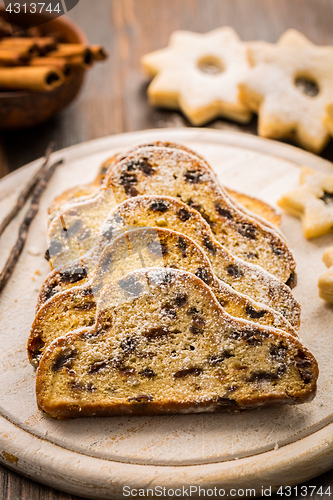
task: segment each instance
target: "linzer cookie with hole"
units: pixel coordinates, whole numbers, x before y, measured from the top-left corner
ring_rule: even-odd
[[[319,292],[319,296],[325,300],[329,302],[333,303],[333,247],[328,247],[325,251],[323,255],[323,260],[328,269],[321,275],[318,282]]]
[[[175,197],[199,211],[209,224],[216,239],[230,251],[244,260],[252,262],[254,253],[257,257],[256,263],[275,276],[282,282],[287,282],[294,272],[296,265],[294,259],[283,238],[271,228],[264,226],[258,221],[238,209],[229,199],[222,188],[218,185],[212,172],[202,161],[184,151],[153,147],[148,147],[141,149],[116,165],[106,180],[106,184],[113,192],[118,203],[141,194],[152,195],[162,195]]]
[[[327,175],[321,172],[313,170],[308,167],[303,167],[300,176],[300,186],[282,196],[278,201],[279,206],[294,216],[301,218],[304,236],[307,238],[312,238],[320,236],[333,231],[333,175]]]
[[[38,406],[51,417],[57,418],[135,414],[154,414],[225,411],[233,412],[276,404],[295,404],[310,401],[315,395],[318,370],[316,361],[310,352],[296,339],[275,329],[232,318],[224,312],[208,286],[193,274],[173,269],[156,268],[133,272],[107,288],[99,304],[96,323],[93,327],[79,330],[55,340],[44,353],[37,372],[36,390]],[[172,310],[173,314],[165,313]]]
[[[176,149],[180,149],[192,154],[205,161],[203,157],[189,148],[179,144],[167,141],[152,141],[154,142],[139,145],[125,153],[121,153],[110,158],[102,164],[94,181],[90,184],[78,186],[65,191],[55,199],[49,209],[49,214],[53,214],[55,211],[60,210],[63,205],[70,202],[77,202],[84,201],[82,197],[93,196],[97,194],[98,190],[104,181],[105,177],[114,167],[118,161],[125,159],[127,155],[142,147],[152,146],[165,147]],[[240,208],[244,208],[249,211],[255,216],[260,217],[263,223],[268,223],[279,228],[281,221],[281,216],[275,208],[259,199],[253,197],[225,187],[225,189],[231,199],[238,204]]]
[[[186,31],[176,31],[171,35],[168,47],[145,55],[141,61],[144,69],[148,75],[154,78],[148,89],[149,100],[152,105],[181,110],[193,125],[201,125],[221,116],[229,118],[243,123],[250,121],[251,115],[249,108],[238,98],[238,84],[246,75],[249,68],[246,53],[246,45],[242,43],[234,30],[229,27],[222,27],[205,34]]]
[[[49,300],[38,312],[33,323],[28,344],[29,357],[32,363],[36,364],[44,351],[54,339],[80,327],[90,326],[95,322],[96,302],[107,285],[118,280],[132,270],[153,267],[164,267],[180,269],[194,274],[210,287],[219,303],[228,314],[235,317],[281,329],[296,337],[296,331],[283,316],[262,304],[255,302],[248,297],[238,293],[215,276],[209,261],[203,250],[191,239],[184,235],[168,229],[154,228],[141,228],[127,232],[115,239],[113,243],[107,246],[102,254],[92,279],[81,286],[59,293]],[[165,308],[165,315],[176,318],[178,313],[172,306]]]
[[[126,230],[138,227],[159,227],[172,229],[187,236],[200,246],[209,260],[216,276],[235,290],[280,313],[295,328],[299,328],[300,316],[300,306],[293,296],[289,288],[257,265],[249,263],[235,257],[216,241],[209,226],[199,213],[175,198],[158,196],[137,196],[122,203],[114,210],[103,224],[95,247],[92,253],[66,267],[52,272],[43,284],[37,303],[37,311],[42,307],[44,303],[56,294],[69,288],[85,284],[94,271],[99,258],[106,246]],[[257,258],[253,253],[253,263]]]
[[[288,30],[282,35],[277,44],[271,44],[263,42],[256,42],[250,43],[248,51],[252,68],[240,84],[240,96],[244,103],[259,115],[258,131],[260,136],[272,138],[291,138],[308,150],[318,153],[323,149],[329,138],[329,134],[324,124],[327,105],[332,104],[333,88],[333,68],[332,63],[333,47],[327,46],[316,46],[300,33],[295,30]]]

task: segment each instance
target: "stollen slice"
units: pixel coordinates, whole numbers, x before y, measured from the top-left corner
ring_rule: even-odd
[[[105,290],[98,307],[96,324],[92,327],[79,330],[57,339],[46,350],[37,371],[36,391],[38,407],[53,418],[123,415],[128,414],[143,415],[177,413],[229,411],[234,412],[277,404],[295,404],[310,401],[315,395],[318,370],[315,358],[297,339],[278,330],[235,319],[224,312],[209,287],[193,274],[174,269],[155,268],[132,272],[117,283],[113,283]],[[176,310],[176,317],[167,316],[162,312],[172,305]],[[196,329],[199,321],[201,330]]]

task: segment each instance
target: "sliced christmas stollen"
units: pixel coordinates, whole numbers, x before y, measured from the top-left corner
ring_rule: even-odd
[[[93,275],[96,266],[100,255],[105,247],[122,232],[130,228],[146,226],[152,227],[157,226],[172,229],[193,239],[205,252],[217,277],[229,285],[238,292],[247,295],[255,301],[262,303],[280,313],[291,323],[294,328],[298,328],[300,321],[300,307],[289,288],[257,265],[246,262],[234,256],[216,241],[209,226],[199,213],[175,198],[159,196],[137,196],[122,203],[114,210],[103,224],[95,246],[92,252],[79,261],[75,262],[71,265],[54,271],[49,275],[41,289],[37,304],[37,310],[50,298],[61,291],[83,283]],[[253,262],[257,261],[254,253]]]
[[[156,194],[177,197],[200,212],[208,222],[217,240],[236,255],[250,262],[256,252],[257,263],[277,277],[282,282],[286,282],[293,276],[296,265],[292,255],[285,242],[277,233],[239,210],[232,204],[214,179],[214,175],[204,162],[184,151],[166,148],[148,147],[141,149],[118,164],[106,179],[106,186],[96,198],[82,204],[73,205],[52,221],[49,232],[51,242],[49,250],[53,267],[60,267],[82,256],[92,245],[96,237],[107,206],[111,207],[114,203],[118,204],[128,198],[143,194]]]
[[[86,326],[90,326],[95,323],[96,306],[101,295],[108,284],[118,280],[131,271],[140,268],[163,267],[180,269],[194,274],[210,287],[217,300],[226,312],[232,316],[283,330],[297,337],[295,330],[283,316],[272,309],[252,300],[248,297],[238,293],[215,276],[209,261],[203,250],[190,238],[174,231],[160,228],[140,228],[122,234],[106,247],[93,274],[93,278],[80,287],[75,287],[53,296],[39,309],[32,326],[28,344],[29,357],[32,364],[37,365],[40,357],[54,339],[71,331]],[[177,311],[171,306],[164,309],[164,315],[177,318]],[[202,326],[198,321],[197,327],[199,332]]]
[[[203,157],[189,148],[180,144],[166,141],[155,141],[148,144],[141,144],[126,152],[115,155],[104,162],[101,166],[95,179],[92,183],[75,187],[65,191],[55,199],[49,209],[49,214],[57,215],[54,213],[61,209],[66,203],[73,202],[73,203],[83,201],[83,197],[94,197],[103,183],[106,176],[115,166],[120,161],[121,161],[138,149],[143,147],[152,146],[164,147],[183,150],[193,155],[206,162]],[[273,207],[259,199],[225,187],[225,189],[230,199],[238,204],[242,208],[250,211],[253,216],[260,217],[263,223],[268,223],[272,225],[276,228],[281,224],[281,215]]]
[[[278,330],[231,318],[222,308],[209,287],[193,274],[173,269],[156,268],[132,272],[117,283],[113,283],[105,290],[98,307],[96,323],[93,327],[79,330],[57,339],[46,350],[37,371],[36,393],[38,406],[51,417],[62,418],[132,414],[140,415],[151,414],[228,411],[232,412],[275,404],[295,404],[310,401],[315,395],[318,370],[315,358],[297,339]],[[176,304],[181,296],[176,318],[162,312],[172,304]],[[197,330],[198,322],[203,326]]]

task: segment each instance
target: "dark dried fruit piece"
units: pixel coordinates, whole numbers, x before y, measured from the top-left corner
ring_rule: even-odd
[[[187,295],[183,293],[180,293],[176,295],[175,300],[175,304],[178,308],[182,307],[187,304],[188,299]]]
[[[171,304],[168,304],[161,308],[161,313],[163,316],[167,316],[173,319],[177,319],[177,312]]]
[[[183,238],[181,237],[179,237],[178,240],[178,247],[180,248],[182,255],[182,257],[186,257],[187,244]]]
[[[216,401],[217,401],[218,406],[224,408],[233,408],[237,407],[237,403],[235,400],[225,397],[218,396]]]
[[[81,382],[75,381],[73,382],[69,382],[68,385],[69,386],[71,390],[78,391],[83,391],[92,392],[96,391],[96,389],[92,383],[90,382],[86,384],[82,384]]]
[[[62,350],[55,358],[52,366],[52,370],[55,371],[59,371],[64,367],[70,368],[72,363],[74,359],[77,355],[77,353],[74,349],[70,348],[68,349]]]
[[[256,319],[263,318],[261,317],[265,316],[266,312],[265,310],[260,310],[258,311],[255,309],[249,304],[246,307],[246,312],[251,318]]]
[[[178,213],[178,215],[179,219],[183,222],[187,221],[192,215],[191,212],[190,212],[184,208],[181,208]]]
[[[273,359],[278,360],[284,360],[287,354],[287,347],[280,343],[279,345],[275,346],[271,346],[270,351],[270,355]]]
[[[203,334],[203,327],[204,327],[206,322],[204,318],[200,316],[194,316],[192,320],[192,324],[190,327],[190,329],[191,333],[196,334]]]
[[[244,223],[242,224],[236,228],[239,233],[243,236],[249,239],[255,240],[256,238],[256,229],[252,224],[246,223]]]
[[[230,220],[233,219],[233,216],[230,211],[225,208],[221,207],[218,203],[215,203],[215,207],[218,214],[221,216]]]
[[[205,247],[209,250],[212,255],[215,255],[216,253],[216,246],[212,240],[209,237],[205,236],[203,242]]]
[[[89,375],[93,375],[103,370],[108,367],[108,362],[104,361],[100,361],[94,363],[89,367],[88,372]]]
[[[169,207],[168,203],[163,200],[159,200],[157,201],[153,201],[150,206],[150,209],[155,212],[159,212],[164,213],[169,209]]]
[[[154,174],[155,172],[154,168],[150,165],[149,161],[145,158],[146,159],[140,159],[138,163],[138,166],[141,171],[147,176],[150,176]]]
[[[139,395],[135,397],[133,397],[128,399],[128,403],[129,402],[146,403],[152,401],[153,399],[154,398],[150,395]]]
[[[233,354],[232,354],[228,351],[222,351],[222,352],[216,355],[213,355],[209,356],[208,360],[209,364],[213,365],[213,366],[218,364],[224,361],[224,360],[234,356]]]
[[[131,353],[136,349],[137,345],[137,341],[135,338],[131,337],[128,337],[122,341],[120,345],[120,347],[126,354]]]
[[[64,270],[59,272],[59,281],[62,283],[75,283],[84,279],[87,278],[87,271],[85,268],[79,267],[77,268],[70,269]]]
[[[129,367],[121,367],[123,368],[119,368],[119,372],[121,376],[127,377],[135,374],[136,372],[137,371],[133,368]]]
[[[188,170],[184,175],[187,183],[195,184],[201,182],[203,176],[203,172],[202,172],[199,170]]]
[[[38,360],[42,355],[43,353],[43,349],[45,345],[45,343],[42,339],[41,337],[37,336],[35,337],[34,337],[30,343],[29,348],[33,354],[32,356],[34,360]]]
[[[156,374],[153,370],[149,368],[145,368],[145,369],[138,373],[141,375],[148,378],[152,378],[156,376]]]
[[[195,275],[205,283],[208,285],[212,282],[212,277],[211,273],[204,268],[198,268],[195,274]]]
[[[197,367],[193,367],[191,368],[185,369],[177,371],[174,375],[175,378],[183,378],[188,376],[191,375],[197,376],[201,374],[202,372],[202,368]]]
[[[290,289],[293,289],[297,284],[297,273],[296,275],[295,271],[292,271],[286,283],[287,287],[288,285]]]
[[[163,326],[159,327],[157,327],[151,328],[148,332],[144,333],[145,337],[147,337],[148,340],[150,340],[167,336],[173,333],[174,333],[167,328]]]
[[[284,253],[283,249],[280,248],[275,245],[271,245],[272,250],[275,255],[279,256],[283,256],[284,254]]]
[[[231,265],[226,268],[226,272],[231,276],[235,278],[238,278],[243,276],[244,274],[242,270],[240,268],[233,265]]]

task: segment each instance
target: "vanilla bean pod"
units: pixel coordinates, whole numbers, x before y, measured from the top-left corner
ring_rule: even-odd
[[[38,183],[33,192],[30,206],[20,226],[17,240],[3,269],[0,275],[0,293],[1,293],[13,273],[15,266],[26,242],[29,227],[38,211],[41,197],[56,168],[63,163],[63,160],[59,160],[50,166]]]
[[[45,159],[42,165],[23,189],[19,195],[16,202],[15,206],[13,208],[0,224],[0,237],[6,228],[18,213],[21,209],[33,191],[35,187],[42,177],[43,177],[44,173],[48,167],[49,163],[50,156],[54,148],[54,144],[50,143],[45,152]]]

